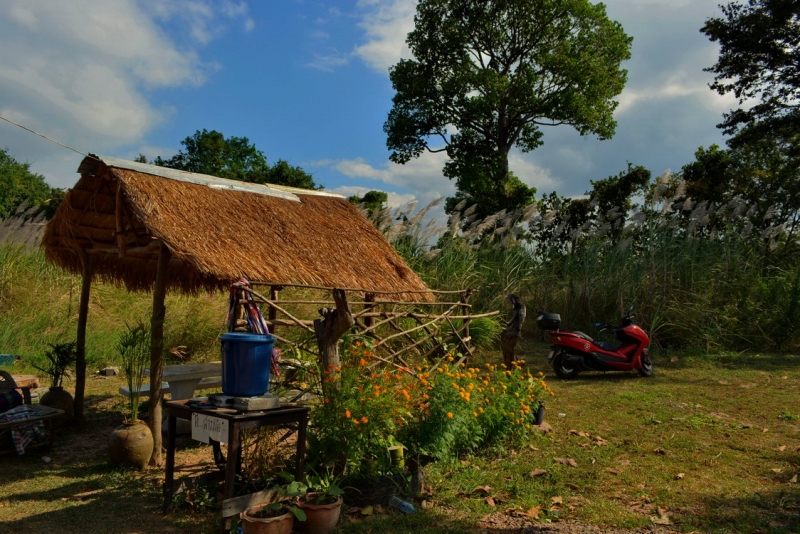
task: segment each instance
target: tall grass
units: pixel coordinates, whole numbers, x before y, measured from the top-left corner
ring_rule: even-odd
[[[477,310],[502,309],[506,294],[519,293],[532,315],[541,309],[562,314],[564,328],[592,331],[594,323],[614,322],[632,307],[638,322],[651,333],[655,345],[665,347],[688,347],[762,350],[786,349],[800,343],[800,264],[795,259],[799,243],[768,218],[754,219],[754,210],[738,199],[723,205],[696,204],[684,197],[683,188],[662,175],[642,208],[622,217],[619,208],[600,213],[591,205],[588,219],[570,222],[567,206],[547,206],[545,201],[511,214],[502,212],[483,220],[474,220],[462,204],[451,217],[449,227],[435,235],[394,230],[383,225],[386,236],[431,287],[445,289],[471,287],[476,290],[471,302]],[[410,220],[415,216],[401,209],[402,218],[388,217],[389,221]],[[674,192],[660,199],[659,190]]]
[[[56,343],[75,339],[81,282],[79,276],[72,275],[47,262],[41,249],[29,249],[23,246],[1,244],[0,249],[0,353],[19,354],[28,369],[42,362],[49,343]],[[96,281],[92,284],[87,331],[86,350],[89,369],[120,364],[120,358],[115,346],[120,335],[126,331],[126,324],[149,323],[153,297],[148,293],[132,293],[119,286]],[[165,332],[165,350],[181,345],[193,360],[217,359],[219,347],[216,337],[222,332],[226,310],[226,296],[201,294],[196,296],[167,294]],[[173,356],[167,353],[167,362]]]

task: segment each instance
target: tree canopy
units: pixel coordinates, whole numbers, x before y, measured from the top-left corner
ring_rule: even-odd
[[[517,209],[530,202],[535,191],[509,172],[508,155],[514,146],[526,153],[542,145],[542,126],[568,124],[583,134],[597,134],[601,139],[612,137],[616,124],[612,116],[617,103],[613,100],[623,89],[628,74],[619,64],[630,57],[631,40],[618,23],[608,19],[603,4],[592,4],[587,0],[421,0],[416,9],[415,28],[406,38],[415,60],[402,60],[390,69],[390,78],[396,93],[384,129],[393,162],[403,164],[427,151],[447,153],[444,175],[455,180],[460,196],[450,207],[464,199],[486,206],[481,212]]]
[[[218,131],[202,129],[180,142],[186,148],[168,160],[158,157],[151,163],[156,165],[225,178],[255,183],[269,183],[309,189],[320,189],[311,176],[300,167],[292,166],[282,159],[274,165],[270,166],[265,155],[252,144],[247,137],[226,137]]]
[[[30,172],[30,164],[17,162],[5,149],[0,149],[0,219],[4,219],[13,214],[20,205],[27,200],[29,204],[41,206],[51,216],[64,194],[61,190],[51,188],[46,182],[42,175]],[[52,208],[48,210],[50,202],[54,197],[58,197]]]
[[[374,190],[366,192],[362,197],[355,195],[348,197],[348,201],[353,204],[362,206],[367,211],[368,217],[372,217],[374,213],[378,212],[383,209],[385,204],[388,200],[388,194],[385,192]]]
[[[800,0],[750,0],[746,3],[732,2],[722,7],[723,17],[709,18],[701,29],[712,41],[720,43],[720,54],[716,64],[706,70],[716,75],[711,88],[722,94],[733,93],[743,106],[725,115],[725,120],[719,126],[727,134],[737,134],[749,139],[758,139],[766,133],[793,132],[800,126],[800,111],[798,99],[800,92]],[[751,107],[749,100],[759,100]]]

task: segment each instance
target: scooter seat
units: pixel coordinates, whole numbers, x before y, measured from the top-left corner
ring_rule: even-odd
[[[591,337],[584,333],[579,331],[573,331],[572,333],[590,342],[593,342],[594,344],[594,340]]]

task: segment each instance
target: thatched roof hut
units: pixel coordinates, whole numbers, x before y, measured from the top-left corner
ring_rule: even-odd
[[[164,300],[168,288],[189,292],[226,288],[240,278],[277,285],[300,284],[335,288],[336,311],[323,310],[323,318],[315,320],[315,331],[326,353],[336,354],[337,338],[352,324],[343,289],[357,289],[367,293],[392,292],[394,297],[412,301],[435,300],[426,285],[403,261],[378,230],[340,195],[301,189],[245,183],[118,159],[91,155],[85,158],[78,169],[82,177],[67,195],[47,227],[42,241],[48,260],[83,276],[78,314],[75,407],[75,418],[82,420],[86,365],[85,341],[91,281],[95,277],[124,284],[130,289],[153,290],[153,309],[151,321],[150,408],[149,424],[154,436],[153,464],[161,464],[161,419]]]
[[[166,287],[187,292],[226,287],[239,278],[275,284],[300,284],[410,293],[394,295],[409,300],[428,300],[427,286],[405,263],[386,240],[343,196],[324,192],[270,185],[250,184],[113,158],[90,156],[84,159],[79,169],[81,176],[49,223],[42,242],[49,260],[75,273],[83,271],[79,249],[91,254],[94,275],[106,280],[121,281],[131,290],[151,290],[155,280],[160,241],[172,252]]]

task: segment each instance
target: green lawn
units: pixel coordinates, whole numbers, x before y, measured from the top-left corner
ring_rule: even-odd
[[[640,529],[671,521],[668,531],[800,533],[800,491],[796,482],[800,461],[800,356],[739,354],[689,355],[655,354],[656,376],[647,380],[635,374],[586,374],[573,381],[560,381],[545,366],[546,345],[527,343],[521,352],[532,370],[545,372],[556,395],[547,402],[546,420],[554,431],[527,443],[426,466],[426,507],[413,516],[377,512],[367,517],[348,513],[341,532],[461,532],[483,528],[497,533],[538,515],[538,521],[573,521],[608,527]],[[150,471],[142,475],[111,470],[105,464],[105,448],[109,430],[120,421],[121,398],[115,393],[121,379],[90,379],[90,421],[82,432],[72,429],[61,434],[51,452],[0,458],[0,532],[73,532],[215,532],[219,517],[212,511],[198,512],[187,505],[169,516],[161,516],[160,471]],[[178,457],[178,462],[206,463],[207,449],[188,446]],[[211,504],[214,495],[206,495],[203,504]],[[49,464],[42,461],[45,454],[53,459]]]

